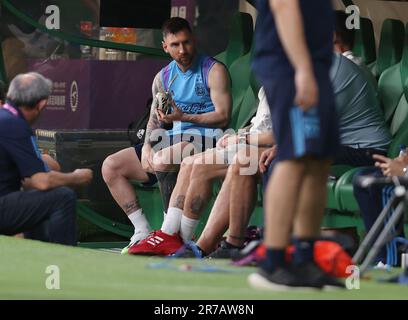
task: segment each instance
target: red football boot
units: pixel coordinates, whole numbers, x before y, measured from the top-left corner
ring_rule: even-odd
[[[166,256],[175,253],[184,244],[181,238],[178,234],[169,235],[160,230],[156,231],[153,231],[149,236],[138,243],[130,247],[128,253],[138,255],[155,255]]]

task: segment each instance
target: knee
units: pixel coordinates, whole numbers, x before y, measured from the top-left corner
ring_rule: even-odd
[[[232,176],[236,176],[240,175],[241,169],[245,167],[247,167],[248,166],[244,164],[242,160],[242,156],[240,154],[236,154],[233,159],[233,161],[229,169],[230,173]]]
[[[153,167],[154,171],[159,172],[165,172],[169,170],[170,166],[170,157],[164,152],[160,151],[156,153],[155,153],[153,157]]]
[[[102,175],[105,182],[108,183],[112,181],[112,180],[119,175],[119,169],[120,169],[115,160],[113,155],[107,157],[104,161],[102,165]]]
[[[180,173],[178,174],[185,176],[190,176],[192,171],[193,167],[194,160],[193,157],[186,157],[182,162],[180,168]]]
[[[75,203],[77,199],[76,193],[71,189],[67,187],[61,187],[54,189],[55,191],[56,197],[58,198],[59,202],[64,203],[75,204]]]
[[[209,166],[204,163],[200,160],[202,159],[198,159],[194,161],[191,170],[191,179],[197,179],[204,180],[208,178],[209,176],[209,170],[210,170]]]

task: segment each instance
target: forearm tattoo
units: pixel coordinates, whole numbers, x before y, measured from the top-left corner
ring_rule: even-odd
[[[156,93],[160,91],[162,87],[160,80],[160,77],[157,75],[154,80],[152,92],[153,96],[153,99],[150,112],[149,120],[146,127],[145,142],[145,143],[150,144],[150,138],[153,131],[154,130],[160,128],[161,124],[157,117],[156,113],[156,109],[158,104],[158,101],[156,97]]]

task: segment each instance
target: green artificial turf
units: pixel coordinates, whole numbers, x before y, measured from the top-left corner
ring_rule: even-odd
[[[148,265],[169,261],[162,258],[127,256],[91,249],[69,247],[9,237],[0,236],[0,299],[165,299],[266,299],[408,299],[408,286],[380,283],[372,278],[387,277],[391,275],[385,271],[370,273],[372,280],[361,280],[360,290],[344,290],[333,292],[292,292],[278,293],[253,290],[247,285],[247,275],[257,269],[251,268],[234,268],[229,266],[227,260],[202,262],[191,259],[178,260],[169,264],[175,268],[153,269]],[[51,290],[46,288],[46,281],[50,274],[45,273],[49,265],[57,265],[60,272],[60,290]],[[176,265],[188,263],[193,264],[193,270],[206,264],[220,269],[216,272],[180,271]]]

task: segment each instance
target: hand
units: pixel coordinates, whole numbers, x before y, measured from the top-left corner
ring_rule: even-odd
[[[267,149],[262,153],[259,162],[259,169],[261,173],[263,173],[267,171],[268,167],[275,157],[276,155],[276,146],[273,147],[268,149]]]
[[[73,173],[75,176],[75,184],[81,185],[88,184],[90,183],[93,177],[93,173],[92,170],[88,169],[75,169]]]
[[[298,70],[295,75],[295,83],[296,91],[295,104],[300,107],[303,111],[307,111],[318,104],[319,94],[319,89],[314,75],[312,70],[302,71],[304,70]]]
[[[229,146],[230,145],[234,145],[238,143],[238,135],[226,134],[222,137],[222,138],[218,140],[216,147],[219,148],[225,148]]]
[[[403,169],[408,164],[402,160],[406,157],[400,157],[393,159],[380,155],[376,154],[374,154],[372,159],[376,160],[375,165],[376,167],[381,169],[384,176],[403,176],[404,174]]]
[[[184,113],[178,108],[173,99],[171,101],[173,108],[173,109],[172,113],[166,115],[161,109],[157,109],[157,114],[159,121],[161,121],[167,123],[171,123],[175,121],[182,121]]]
[[[153,164],[152,166],[154,152],[152,148],[149,144],[144,144],[142,150],[142,157],[141,161],[142,167],[145,172],[154,173]]]

